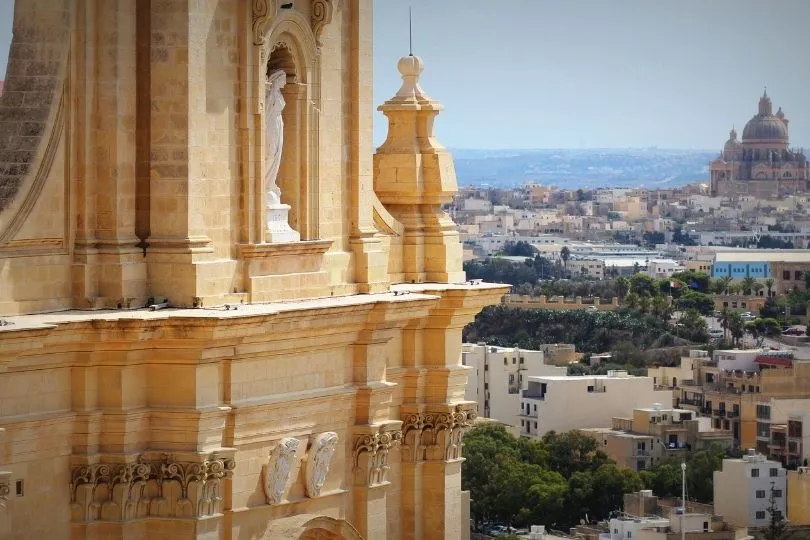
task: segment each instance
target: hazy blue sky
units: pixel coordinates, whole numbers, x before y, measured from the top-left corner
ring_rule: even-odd
[[[375,0],[375,101],[377,105],[394,94],[400,82],[395,63],[408,50],[408,5],[414,8],[414,52],[424,59],[423,89],[446,106],[435,126],[440,141],[449,147],[496,148],[658,147],[720,149],[733,124],[739,131],[756,110],[758,99],[766,85],[776,107],[781,105],[790,121],[793,146],[810,145],[810,0],[428,0]],[[0,66],[6,65],[13,0],[0,0]],[[386,119],[378,112],[375,117],[375,138],[378,143],[384,138]]]

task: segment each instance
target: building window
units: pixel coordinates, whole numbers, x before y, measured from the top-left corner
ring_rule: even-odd
[[[774,488],[773,493],[774,498],[781,498],[783,494],[782,495],[782,490],[775,489]]]
[[[755,468],[751,469],[751,477],[754,478],[758,478],[759,476],[759,470],[758,468]]]
[[[798,281],[802,279],[802,272],[800,271],[795,271],[794,274],[794,278],[797,282]]]
[[[786,280],[790,280],[790,271],[788,270],[784,270],[783,273],[783,279]]]
[[[508,359],[506,358],[504,358],[504,365],[508,365]]]
[[[487,382],[485,382],[484,385],[484,389],[487,390],[488,390],[489,386]],[[512,377],[514,376],[509,376]]]
[[[770,468],[770,477],[777,477],[778,475],[778,468]]]
[[[512,361],[513,365],[516,364],[516,358],[514,357],[513,356]]]
[[[590,392],[594,392],[594,387],[593,385],[589,385],[587,388],[587,391]]]
[[[485,364],[484,366],[484,370],[485,372],[489,370],[488,369],[489,364]]]
[[[765,519],[765,511],[756,511],[755,517],[757,518],[755,519]]]
[[[534,428],[537,429],[537,422],[534,422]]]
[[[756,493],[756,498],[760,499],[764,499],[765,497],[765,490],[757,490]]]

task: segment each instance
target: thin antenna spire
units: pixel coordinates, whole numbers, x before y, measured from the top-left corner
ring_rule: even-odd
[[[412,8],[413,7],[409,6],[409,56],[413,56],[413,52],[412,27]]]

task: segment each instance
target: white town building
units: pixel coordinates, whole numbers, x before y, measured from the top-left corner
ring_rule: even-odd
[[[613,417],[628,416],[635,409],[645,407],[652,403],[660,403],[667,407],[672,406],[672,392],[668,390],[656,390],[652,378],[631,376],[625,371],[609,371],[607,375],[597,376],[529,376],[526,389],[522,391],[520,402],[521,434],[539,438],[549,431],[563,432],[571,430],[611,425]]]
[[[529,376],[549,375],[566,376],[567,367],[558,367],[545,364],[545,356],[543,351],[499,347],[487,345],[483,344],[462,344],[462,364],[470,367],[465,399],[478,403],[477,413],[482,417],[490,418],[511,426],[520,426],[519,410],[520,390],[526,388]]]
[[[750,448],[743,457],[738,459],[723,459],[722,469],[714,472],[714,501],[715,513],[722,516],[729,524],[740,527],[760,527],[767,526],[770,517],[767,510],[770,504],[771,487],[774,491],[774,500],[777,507],[786,517],[786,471],[779,462],[769,460],[763,455]]]

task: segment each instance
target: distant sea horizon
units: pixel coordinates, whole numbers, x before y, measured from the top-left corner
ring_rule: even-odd
[[[708,164],[719,155],[717,150],[646,147],[640,148],[617,147],[613,148],[527,148],[493,149],[447,148],[453,156],[459,185],[504,188],[519,187],[527,183],[550,185],[563,189],[593,189],[607,187],[626,187],[671,188],[709,180]]]

